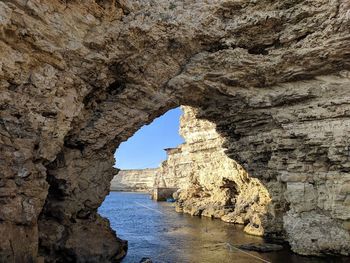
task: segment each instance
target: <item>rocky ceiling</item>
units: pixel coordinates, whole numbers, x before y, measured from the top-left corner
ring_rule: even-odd
[[[125,255],[125,245],[110,228],[108,221],[97,214],[97,209],[108,193],[113,173],[113,153],[117,146],[142,126],[177,105],[190,105],[199,109],[197,117],[213,121],[226,141],[227,155],[240,163],[264,184],[272,198],[270,222],[280,227],[278,233],[286,237],[294,251],[303,254],[350,253],[350,164],[349,160],[350,102],[349,88],[350,78],[350,3],[346,0],[322,0],[318,1],[272,0],[251,1],[228,0],[165,0],[78,1],[5,0],[0,2],[0,203],[0,261],[30,262],[44,260],[52,262],[113,262]],[[266,225],[267,232],[276,233],[272,226]]]

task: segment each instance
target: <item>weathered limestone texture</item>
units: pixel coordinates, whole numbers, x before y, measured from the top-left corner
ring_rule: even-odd
[[[183,145],[181,145],[176,148],[169,148],[165,149],[167,155],[167,159],[160,165],[157,176],[156,175],[154,186],[157,187],[180,188],[186,188],[189,184],[190,180],[190,176],[189,171],[191,168],[191,161],[188,155],[188,152],[183,151]]]
[[[188,105],[198,108],[197,116],[215,123],[218,131],[225,139],[226,154],[244,167],[250,176],[258,178],[268,191],[271,198],[269,221],[283,227],[293,250],[301,254],[350,253],[349,221],[350,171],[349,148],[350,114],[350,14],[349,0],[275,0],[248,1],[230,0],[182,0],[164,1],[122,0],[112,1],[6,0],[0,3],[0,260],[6,262],[36,262],[43,256],[47,262],[114,262],[126,254],[126,247],[111,229],[108,222],[96,213],[110,189],[110,182],[114,174],[114,151],[122,141],[126,140],[143,125],[178,105]],[[265,232],[276,227],[266,225]]]
[[[153,188],[158,171],[158,168],[142,169],[124,170],[120,170],[113,178],[111,182],[111,191],[133,191],[150,192]]]
[[[245,224],[245,231],[251,234],[258,235],[264,235],[264,229],[261,221],[268,218],[268,206],[270,199],[267,189],[260,183],[258,179],[250,178],[245,170],[233,160],[226,155],[222,146],[224,140],[216,131],[216,125],[206,120],[201,120],[196,118],[196,110],[190,107],[186,106],[182,108],[184,112],[181,118],[180,125],[180,133],[185,140],[185,143],[176,148],[168,150],[168,159],[162,163],[158,176],[156,181],[164,181],[166,186],[179,187],[180,189],[176,194],[176,210],[194,215],[199,215],[217,218],[234,223]]]

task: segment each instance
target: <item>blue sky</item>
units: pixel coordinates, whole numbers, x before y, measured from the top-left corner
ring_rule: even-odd
[[[161,162],[167,158],[164,149],[167,148],[175,147],[184,142],[183,138],[178,134],[179,126],[179,119],[182,114],[180,107],[169,111],[160,117],[156,119],[150,124],[144,126],[125,142],[120,145],[115,154],[116,162],[116,167],[123,169],[138,169],[158,167]]]

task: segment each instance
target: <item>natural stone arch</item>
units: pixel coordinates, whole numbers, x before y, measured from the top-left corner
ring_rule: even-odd
[[[290,204],[289,211],[284,220],[284,227],[294,250],[304,254],[316,254],[327,251],[349,254],[348,214],[347,210],[348,140],[348,96],[347,92],[349,60],[349,7],[347,1],[279,1],[273,2],[267,1],[175,1],[171,4],[165,1],[92,1],[63,3],[53,0],[45,3],[34,1],[1,2],[0,9],[3,18],[0,25],[2,62],[1,75],[1,192],[0,233],[10,238],[1,241],[2,258],[19,262],[37,258],[39,234],[42,252],[48,259],[64,257],[84,261],[110,261],[122,252],[116,242],[109,243],[103,248],[96,245],[100,232],[115,240],[107,223],[96,214],[96,210],[108,191],[108,182],[112,177],[113,150],[141,126],[171,108],[181,104],[198,107],[202,110],[200,116],[216,122],[220,133],[227,138],[228,155],[241,162],[251,174],[264,182],[276,202],[272,212],[282,227],[282,216]],[[296,235],[293,226],[304,228],[316,222],[315,232],[325,238],[322,228],[334,227],[339,235],[333,237],[334,247],[329,247],[318,238]],[[293,198],[304,187],[318,195],[311,208],[299,207],[301,200]],[[311,137],[318,128],[307,123],[320,122],[325,130],[320,137]],[[296,165],[288,164],[289,159],[297,160]],[[319,192],[332,192],[332,198]],[[286,197],[281,196],[287,186]],[[40,213],[39,233],[37,224]],[[305,250],[304,241],[310,249]],[[333,199],[334,205],[326,202]],[[290,171],[297,171],[292,177]],[[328,185],[335,191],[328,191]]]

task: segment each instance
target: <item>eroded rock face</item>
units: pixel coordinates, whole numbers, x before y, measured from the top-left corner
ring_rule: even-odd
[[[114,161],[113,154],[117,146],[142,126],[177,105],[189,105],[199,108],[198,117],[215,122],[218,131],[224,138],[228,156],[236,160],[254,177],[259,178],[269,192],[274,218],[283,218],[283,224],[294,251],[305,254],[349,253],[349,241],[340,248],[341,240],[349,239],[348,212],[349,135],[349,52],[349,2],[345,0],[323,1],[200,1],[196,0],[176,1],[62,1],[17,0],[0,2],[0,91],[0,179],[0,234],[1,260],[23,262],[37,261],[39,253],[48,261],[63,261],[67,251],[79,260],[106,262],[116,260],[125,254],[124,247],[107,224],[97,215],[97,209],[109,191]],[[301,229],[312,225],[320,234],[316,240],[307,235],[300,235],[291,230],[294,223]],[[338,234],[328,237],[325,227],[331,222]],[[84,226],[88,226],[93,241],[83,237]],[[300,195],[300,183],[310,190]],[[310,192],[313,197],[311,206],[306,201]],[[101,249],[99,256],[95,256],[95,247]],[[79,246],[73,245],[80,239]],[[100,232],[107,235],[93,235]]]
[[[216,125],[206,120],[201,120],[196,118],[196,109],[186,106],[182,108],[184,112],[181,118],[180,125],[180,133],[186,142],[177,148],[168,150],[168,157],[166,161],[162,163],[158,175],[157,181],[164,181],[167,187],[175,187],[180,188],[176,195],[177,202],[176,207],[176,211],[188,213],[192,215],[220,218],[225,221],[233,223],[245,224],[245,231],[251,234],[258,235],[264,235],[264,229],[263,222],[274,217],[268,213],[268,206],[271,201],[267,189],[255,178],[251,178],[243,168],[237,163],[226,155],[222,146],[224,140],[216,131]]]
[[[158,168],[151,168],[147,169],[143,169],[125,170],[120,170],[113,178],[111,182],[111,191],[137,191],[150,192],[153,188],[158,172]]]

